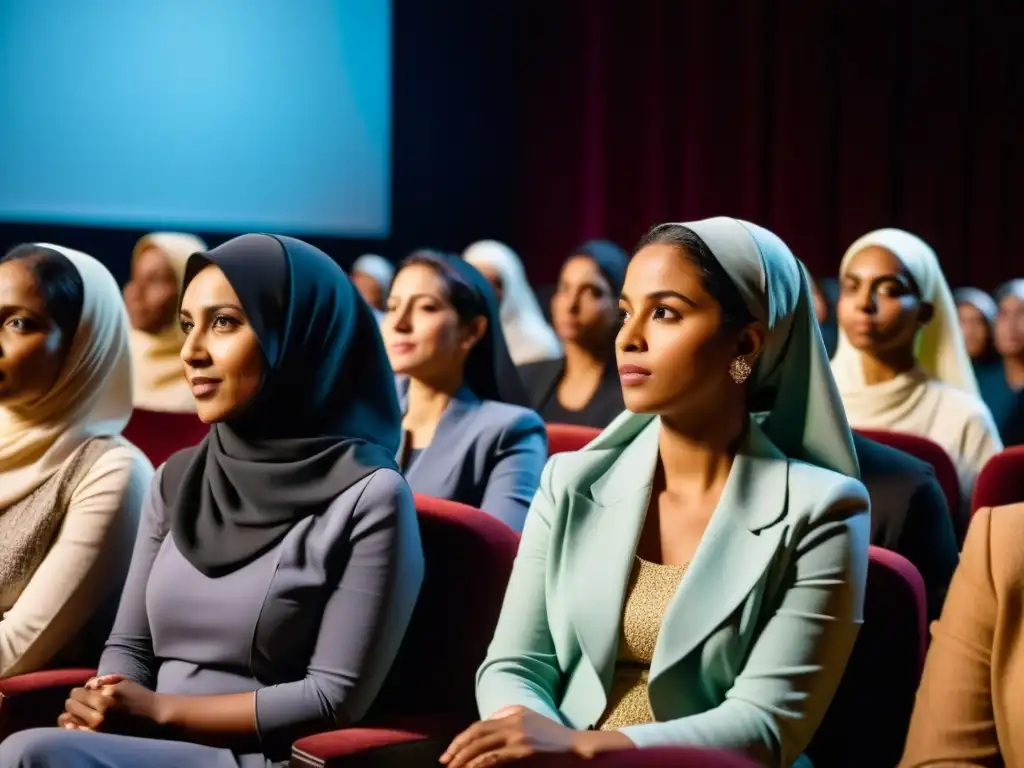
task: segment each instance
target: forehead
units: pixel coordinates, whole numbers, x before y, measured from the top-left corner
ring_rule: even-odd
[[[219,304],[239,304],[239,300],[235,291],[226,276],[219,267],[211,264],[206,266],[197,273],[186,288],[182,300],[182,309],[192,309]]]
[[[138,254],[134,260],[133,265],[137,270],[144,271],[162,271],[171,269],[170,261],[164,251],[155,246],[150,246]]]
[[[391,291],[393,295],[408,294],[426,294],[444,298],[445,294],[444,282],[435,269],[427,265],[421,264],[411,264],[401,269],[392,284]]]
[[[644,293],[654,290],[674,290],[685,294],[694,299],[705,292],[699,268],[676,246],[658,243],[645,246],[630,260],[626,275],[626,292],[632,287],[643,286]]]
[[[1003,298],[999,305],[1000,312],[1005,313],[1016,313],[1024,309],[1024,299],[1015,294],[1010,294]]]
[[[594,283],[610,289],[608,282],[600,270],[597,264],[591,257],[582,254],[570,257],[564,264],[559,278],[564,282],[579,284]]]
[[[3,262],[0,266],[0,305],[17,306],[43,313],[47,311],[44,298],[41,294],[38,283],[29,265],[22,259]]]
[[[848,275],[864,278],[875,278],[885,276],[899,276],[909,274],[906,266],[896,254],[882,246],[870,246],[861,250],[850,259],[844,271],[844,276]]]

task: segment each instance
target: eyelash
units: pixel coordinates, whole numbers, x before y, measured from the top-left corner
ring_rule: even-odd
[[[218,315],[214,317],[210,327],[217,328],[225,328],[223,324],[218,326],[218,323],[222,321],[229,327],[236,327],[240,324],[237,319],[224,315]],[[194,322],[182,320],[180,324],[181,329],[186,335],[191,331],[194,326]]]
[[[13,328],[17,331],[23,332],[32,330],[34,327],[32,321],[27,318],[16,316],[8,319],[6,325]],[[16,325],[16,323],[20,323],[21,325]]]
[[[673,309],[663,305],[658,305],[652,311],[652,319],[658,320],[675,319],[681,317],[680,313]],[[618,311],[619,322],[624,323],[630,318],[630,312],[620,308]],[[661,316],[657,316],[659,312],[665,313]],[[665,317],[670,314],[673,317]]]

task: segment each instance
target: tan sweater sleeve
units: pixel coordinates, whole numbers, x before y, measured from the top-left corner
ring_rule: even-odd
[[[940,619],[932,627],[933,638],[917,697],[905,750],[900,768],[922,768],[926,766],[953,766],[994,768],[1003,764],[996,730],[991,689],[991,654],[998,608],[990,561],[991,509],[978,509],[971,523],[958,568],[954,575]]]
[[[129,564],[141,506],[154,472],[147,459],[135,449],[121,444],[100,456],[72,493],[66,515],[53,545],[12,608],[0,620],[0,678],[39,670],[86,624],[96,610],[124,581]]]

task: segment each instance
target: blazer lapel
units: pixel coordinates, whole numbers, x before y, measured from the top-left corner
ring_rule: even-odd
[[[752,421],[745,449],[737,455],[721,498],[690,565],[664,616],[650,670],[652,689],[658,677],[682,659],[716,630],[745,600],[763,577],[778,549],[785,526],[775,525],[785,514],[788,489],[788,461]]]
[[[459,437],[466,420],[480,401],[467,387],[461,387],[451,398],[437,425],[432,439],[419,458],[404,474],[411,485],[421,472],[437,473],[439,467],[445,467],[454,472],[458,465],[449,461],[431,461],[434,453],[446,452],[450,455],[454,446],[458,445]],[[407,381],[399,385],[399,401],[403,415],[407,407],[407,393],[408,385]],[[406,448],[406,437],[404,429],[396,458],[400,461],[404,456]],[[423,487],[437,486],[437,478],[432,478],[430,483],[426,483]]]
[[[566,563],[571,572],[570,614],[583,656],[596,676],[599,687],[591,687],[591,697],[602,696],[602,701],[586,701],[587,709],[593,708],[598,718],[607,703],[604,699],[613,675],[619,643],[623,605],[637,544],[647,510],[658,453],[659,420],[655,419],[613,462],[610,468],[591,485],[571,494],[567,530],[571,536]]]

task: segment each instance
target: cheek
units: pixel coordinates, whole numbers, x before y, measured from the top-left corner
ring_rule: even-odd
[[[35,336],[31,339],[11,342],[4,345],[4,354],[9,374],[23,381],[26,385],[46,389],[51,388],[56,382],[63,360],[60,335],[56,332],[44,337]]]
[[[255,395],[261,386],[263,370],[263,364],[256,338],[234,337],[229,336],[209,344],[208,351],[218,371],[224,378],[227,385],[226,394],[230,394],[235,405],[240,405]]]

